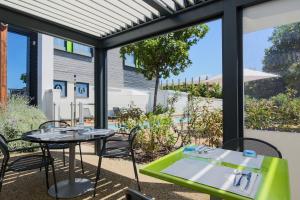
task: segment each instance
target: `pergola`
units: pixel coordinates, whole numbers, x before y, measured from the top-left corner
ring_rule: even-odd
[[[46,0],[0,0],[0,21],[14,26],[28,29],[34,31],[39,32],[89,45],[95,47],[95,125],[98,129],[107,127],[107,75],[106,54],[109,49],[155,36],[214,19],[222,18],[222,44],[223,48],[222,53],[223,75],[223,123],[224,121],[223,138],[224,141],[241,136],[243,136],[243,75],[242,52],[242,16],[243,8],[268,1],[266,0]]]

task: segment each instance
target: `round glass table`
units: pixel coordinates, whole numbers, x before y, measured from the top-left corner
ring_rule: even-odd
[[[75,127],[71,127],[67,128],[56,128],[45,131],[41,129],[42,130],[34,130],[23,134],[23,140],[35,143],[40,143],[45,144],[46,147],[48,143],[69,143],[69,166],[68,179],[58,182],[57,185],[58,198],[73,198],[84,194],[87,192],[92,190],[93,188],[90,180],[85,178],[75,178],[75,167],[76,163],[75,156],[75,147],[78,142],[98,141],[100,140],[114,135],[114,131],[109,129],[88,129],[90,130],[83,129],[79,129]],[[53,184],[49,189],[48,192],[51,197],[56,197],[55,188]]]

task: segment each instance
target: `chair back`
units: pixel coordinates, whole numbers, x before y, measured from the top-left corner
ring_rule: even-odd
[[[242,152],[244,150],[252,150],[256,151],[257,154],[274,157],[282,158],[282,155],[280,151],[273,145],[265,141],[254,138],[236,138],[228,141],[223,144],[223,148]]]
[[[60,120],[50,120],[52,121],[47,121],[43,123],[39,126],[39,129],[43,129],[47,130],[53,128],[63,128],[70,127],[70,126],[67,122]]]
[[[135,127],[131,130],[128,138],[130,142],[131,146],[132,146],[135,139],[141,128],[139,127],[141,126],[137,126]]]
[[[1,166],[0,171],[0,182],[1,182],[3,177],[2,175],[4,174],[6,166],[10,157],[9,149],[8,148],[7,141],[3,135],[1,134],[0,133],[0,168]],[[1,157],[2,157],[4,158],[1,159]]]

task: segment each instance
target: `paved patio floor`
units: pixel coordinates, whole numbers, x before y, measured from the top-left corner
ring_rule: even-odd
[[[91,199],[100,200],[117,200],[124,199],[124,191],[127,187],[136,189],[136,181],[135,183],[132,164],[129,160],[117,159],[103,159],[103,172],[97,188],[97,196],[93,199],[92,192],[80,197],[74,199],[79,200],[86,200]],[[2,200],[49,200],[54,199],[47,195],[45,180],[45,175],[44,171],[35,170],[30,172],[15,173],[9,172],[6,174],[0,198]],[[203,194],[190,190],[165,182],[140,174],[139,175],[143,192],[151,196],[158,200],[207,200],[209,199],[208,195]],[[84,175],[81,174],[79,158],[77,154],[77,177],[87,177],[93,180],[95,179],[96,168],[98,157],[93,154],[93,147],[89,144],[82,145],[83,151],[83,156],[85,171]],[[54,152],[57,176],[58,181],[66,179],[68,170],[68,163],[64,168],[62,160],[62,154],[59,152]],[[52,174],[50,174],[50,184],[52,184]]]

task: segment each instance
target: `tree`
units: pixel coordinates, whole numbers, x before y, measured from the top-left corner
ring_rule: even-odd
[[[263,71],[275,73],[280,75],[283,79],[286,87],[290,87],[299,90],[300,88],[300,23],[294,23],[290,24],[284,25],[274,28],[273,32],[269,40],[272,44],[272,46],[266,49],[263,64]]]
[[[154,101],[153,106],[153,111],[155,111],[157,104],[157,95],[160,77],[161,78],[167,79],[171,74],[176,75],[183,71],[193,63],[189,58],[189,51],[191,47],[196,44],[199,40],[205,36],[208,31],[208,26],[204,24],[195,26],[153,38],[141,41],[125,46],[120,49],[121,57],[125,60],[125,55],[129,54],[134,55],[137,71],[141,73],[149,80],[155,79]]]

